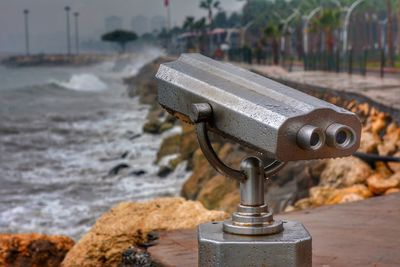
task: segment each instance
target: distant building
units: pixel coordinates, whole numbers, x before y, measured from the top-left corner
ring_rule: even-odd
[[[117,16],[110,16],[106,18],[105,19],[105,26],[106,32],[114,31],[114,30],[118,29],[122,29],[123,25],[123,19]]]
[[[149,19],[146,17],[142,15],[138,15],[138,16],[133,17],[131,21],[131,27],[134,32],[140,35],[149,32]]]
[[[155,31],[159,32],[164,28],[166,28],[166,21],[165,17],[161,16],[156,16],[151,19],[151,31]]]

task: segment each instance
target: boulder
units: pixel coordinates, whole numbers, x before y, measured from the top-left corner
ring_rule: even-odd
[[[295,203],[294,207],[289,206],[287,211],[298,210],[326,205],[330,205],[356,201],[368,198],[372,196],[372,194],[366,186],[362,184],[356,184],[349,187],[341,188],[337,189],[329,186],[315,186],[310,189],[310,198],[305,198],[300,200]]]
[[[182,196],[188,199],[196,199],[199,192],[205,183],[215,175],[216,171],[210,166],[208,162],[205,158],[200,149],[197,149],[193,156],[192,163],[193,161],[193,170],[192,174],[187,181],[183,184],[181,192]]]
[[[225,198],[229,194],[237,190],[239,198],[236,200],[240,200],[238,188],[238,183],[236,180],[220,175],[216,175],[206,182],[201,189],[197,198],[205,207],[209,209],[230,210],[234,210],[239,202],[233,202],[229,203],[226,199],[223,204],[221,203]],[[234,206],[226,206],[228,203]],[[230,198],[233,196],[231,194]]]
[[[62,264],[63,267],[82,266],[121,266],[124,254],[129,248],[146,242],[148,233],[158,230],[172,230],[190,228],[196,227],[199,224],[211,221],[224,220],[227,216],[226,212],[218,211],[208,211],[198,201],[186,201],[182,198],[161,198],[146,202],[122,202],[100,217],[92,228],[72,249],[67,255]]]
[[[298,210],[301,210],[313,207],[313,204],[311,199],[309,198],[304,198],[299,200],[293,205],[295,206],[288,206],[285,210],[285,212],[290,212]]]
[[[180,152],[181,154],[181,158],[184,160],[190,160],[193,156],[194,153],[199,147],[195,130],[194,126],[186,123],[182,123],[182,136],[181,134],[182,139]]]
[[[386,125],[387,115],[383,112],[378,112],[371,114],[369,118],[372,132],[378,134],[378,135],[385,129]]]
[[[335,191],[336,190],[332,187],[328,186],[315,186],[310,189],[310,202],[311,206],[317,207],[320,206],[325,205],[326,202],[331,196]]]
[[[373,175],[367,179],[367,182],[369,190],[376,195],[380,195],[385,193],[389,189],[398,187],[400,184],[400,173],[397,173],[387,178],[385,178],[380,174]]]
[[[0,266],[8,266],[23,267],[27,266],[36,267],[55,267],[60,265],[68,251],[73,247],[74,241],[68,237],[64,236],[51,236],[33,233],[31,234],[0,234]]]
[[[366,153],[377,153],[377,149],[378,145],[380,145],[382,141],[379,135],[370,131],[363,130],[361,134],[361,139],[360,144],[359,151]]]
[[[400,188],[392,188],[388,189],[384,194],[387,195],[395,193],[399,193],[400,192]]]
[[[382,144],[378,145],[378,150],[380,155],[390,155],[394,154],[398,150],[400,143],[400,128],[398,128],[396,124],[392,123],[388,127],[385,135],[384,135]]]
[[[179,133],[175,135],[171,136],[164,139],[159,149],[157,154],[156,163],[159,163],[162,158],[169,155],[178,154],[180,151],[180,147],[182,139]]]
[[[155,119],[151,120],[150,120],[144,124],[143,128],[143,132],[149,133],[152,134],[159,134],[160,132],[161,122],[159,120]]]
[[[122,259],[121,264],[117,267],[156,267],[160,265],[154,261],[149,253],[145,250],[140,248],[130,247],[122,253]]]
[[[210,206],[220,207],[220,205],[214,201],[218,199],[222,201],[224,197],[219,193],[211,202],[207,202],[212,199],[208,197],[211,191],[218,192],[214,189],[220,185],[214,185],[209,181],[216,175],[216,171],[210,166],[207,160],[199,148],[194,154],[192,162],[193,162],[193,172],[189,179],[184,184],[182,188],[181,195],[186,198],[200,200],[206,207]],[[247,154],[237,146],[230,143],[225,143],[220,149],[218,144],[213,145],[219,156],[227,165],[238,169],[242,158]],[[229,183],[229,186],[233,186],[238,187],[238,185],[235,181],[234,183]],[[214,180],[219,182],[223,179],[219,177]],[[202,190],[203,192],[201,199],[199,199],[199,195]],[[224,194],[227,194],[231,191],[223,190]]]
[[[357,184],[350,187],[338,189],[332,192],[332,193],[327,199],[324,204],[330,205],[335,204],[339,204],[343,203],[352,202],[365,199],[370,197],[373,195],[372,194],[365,185],[359,184]]]
[[[395,173],[400,172],[400,162],[388,162],[387,164],[391,171]],[[394,154],[395,157],[400,157],[400,152],[396,152],[398,153]]]
[[[131,167],[127,164],[125,163],[121,163],[115,166],[108,172],[108,176],[114,176],[120,173],[121,170],[126,169]]]
[[[230,214],[237,210],[237,206],[240,202],[240,193],[238,189],[236,189],[232,191],[224,195],[224,196],[220,201],[217,208],[220,210],[223,210]]]
[[[382,178],[386,178],[392,175],[393,173],[389,167],[387,163],[378,161],[376,162],[375,163],[375,173],[380,175]]]
[[[159,132],[162,133],[173,128],[174,126],[175,125],[169,122],[164,122],[160,125]]]
[[[323,186],[329,186],[334,188],[347,187],[351,186],[355,184],[364,183],[368,177],[372,174],[372,170],[368,164],[357,158],[352,156],[350,157],[335,159],[330,159],[327,161],[325,169],[321,172],[320,185]]]

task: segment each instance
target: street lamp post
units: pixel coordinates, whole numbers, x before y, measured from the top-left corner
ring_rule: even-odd
[[[344,52],[347,50],[348,44],[348,30],[351,16],[356,7],[363,3],[366,0],[356,0],[347,10],[347,12],[345,18],[343,32],[343,50]]]
[[[312,18],[318,13],[321,11],[322,11],[322,7],[318,7],[314,9],[306,16],[302,18],[304,18],[303,35],[303,46],[304,56],[303,54],[304,60],[304,69],[307,70],[308,70],[309,66],[309,61],[308,63],[309,57],[309,38],[308,40],[309,34],[309,23]]]
[[[296,9],[291,13],[293,14],[290,15],[285,19],[281,21],[283,24],[281,40],[281,56],[283,64],[284,66],[286,54],[287,47],[288,49],[289,58],[291,55],[291,30],[289,26],[289,23],[295,18],[299,15],[299,11],[300,10]],[[288,32],[289,36],[287,44],[286,43],[287,34]]]
[[[71,7],[67,6],[64,8],[66,12],[66,27],[67,43],[67,54],[70,55],[71,55],[71,48],[70,31],[70,18],[69,16],[70,8]]]
[[[386,19],[379,21],[380,29],[379,34],[380,32],[380,38],[379,42],[380,50],[380,77],[383,78],[384,76],[384,70],[386,63],[385,53],[386,51],[387,42],[385,34],[385,28],[387,25],[388,21],[387,17]]]
[[[79,12],[75,12],[74,14],[75,20],[75,42],[76,54],[79,54]]]
[[[322,7],[318,7],[314,9],[308,14],[308,15],[304,17],[304,25],[303,32],[304,36],[303,39],[303,43],[304,53],[307,54],[308,54],[309,42],[308,37],[309,27],[309,23],[312,18],[319,12],[322,10]]]
[[[24,16],[25,32],[25,39],[26,51],[26,55],[28,56],[30,55],[30,51],[29,34],[29,26],[28,19],[29,11],[30,10],[26,9],[24,11]]]

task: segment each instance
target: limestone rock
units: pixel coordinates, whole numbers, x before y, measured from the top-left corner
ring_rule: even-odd
[[[155,119],[156,120],[150,120],[144,124],[143,128],[143,132],[154,134],[159,134],[160,132],[161,122],[159,120]]]
[[[23,267],[27,266],[36,267],[51,267],[59,266],[67,253],[74,245],[74,241],[68,237],[64,236],[50,236],[31,233],[33,234],[0,234],[0,266],[8,266]]]
[[[361,200],[368,198],[372,196],[372,194],[365,185],[359,184],[349,187],[335,190],[332,193],[329,197],[325,202],[325,204],[329,205],[334,204],[339,204],[343,203],[356,201]]]
[[[317,187],[312,187],[310,190],[310,198],[309,196],[311,206],[321,206],[325,204],[327,199],[332,195],[335,190],[335,189],[329,186],[315,186]]]
[[[368,198],[372,196],[372,194],[366,186],[362,184],[357,184],[349,187],[336,189],[329,186],[318,186],[310,188],[310,197],[302,199],[295,203],[294,208],[296,210],[304,209],[312,207],[317,207],[325,205],[330,205],[356,201]]]
[[[381,176],[382,178],[386,178],[392,175],[393,173],[390,169],[387,163],[378,161],[376,162],[375,163],[375,172]]]
[[[304,198],[299,200],[298,200],[293,207],[289,206],[288,205],[288,210],[285,210],[285,212],[289,212],[297,210],[301,210],[309,208],[313,206],[312,200],[309,198]]]
[[[387,163],[391,171],[393,171],[395,173],[400,172],[400,162],[389,162]],[[399,157],[400,157],[400,151],[396,153],[392,156]]]
[[[193,173],[189,178],[183,185],[181,192],[182,196],[188,199],[196,199],[199,192],[205,183],[212,177],[216,174],[215,170],[211,168],[208,162],[203,155],[199,148],[194,154],[192,159],[193,165]]]
[[[397,173],[387,178],[381,177],[383,176],[378,174],[376,175],[372,175],[372,176],[368,178],[367,182],[369,190],[373,193],[377,195],[380,195],[384,193],[389,189],[398,187],[400,184],[400,173]]]
[[[182,134],[181,151],[180,149],[181,156],[183,160],[190,160],[195,152],[199,147],[195,130],[194,126],[186,123],[182,123]]]
[[[328,186],[336,188],[352,186],[352,185],[365,182],[368,177],[372,174],[371,168],[364,162],[357,158],[353,157],[345,157],[347,158],[331,159],[327,161],[325,169],[321,172],[320,186]]]
[[[156,263],[155,263],[153,259],[151,257],[150,253],[143,249],[132,247],[130,247],[122,253],[122,261],[119,267],[137,267],[156,267],[160,265]]]
[[[175,125],[169,122],[164,122],[160,125],[159,132],[162,133],[173,128],[174,126]]]
[[[359,151],[366,153],[377,153],[377,148],[381,143],[382,142],[380,137],[378,134],[370,132],[370,131],[363,130],[361,134],[361,139],[360,144]]]
[[[373,133],[379,134],[386,126],[386,119],[387,115],[385,113],[381,112],[377,112],[376,114],[372,114],[370,117],[371,123],[371,129]]]
[[[218,204],[217,209],[226,211],[226,212],[230,214],[237,210],[237,206],[240,202],[240,195],[239,190],[237,187],[235,190],[227,193],[221,200]]]
[[[384,194],[387,195],[395,193],[399,193],[400,192],[400,188],[392,188],[388,189]]]
[[[179,153],[180,149],[181,140],[181,136],[178,134],[177,134],[164,139],[159,149],[157,154],[156,163],[159,163],[162,158],[166,156],[175,154]]]
[[[230,193],[234,191],[238,191],[238,182],[230,178],[221,175],[217,175],[212,178],[205,183],[199,194],[197,198],[206,208],[211,209],[234,210],[238,203],[230,203],[234,206],[232,207],[221,206],[221,201]],[[229,203],[225,202],[225,205]]]
[[[129,247],[145,242],[148,233],[157,230],[171,230],[188,228],[192,228],[201,223],[226,219],[227,213],[220,211],[208,211],[198,202],[190,201],[186,201],[182,198],[161,198],[148,202],[124,202],[119,204],[106,213],[101,216],[92,228],[73,248],[67,255],[62,264],[63,267],[82,266],[120,266],[123,254]]]
[[[387,129],[387,131],[383,138],[383,143],[378,146],[378,150],[380,155],[391,155],[395,153],[398,149],[400,144],[400,128],[398,128],[396,124],[390,124]]]
[[[223,200],[228,193],[235,190],[239,185],[235,182],[231,183],[229,179],[225,185],[230,190],[222,189],[222,178],[220,177],[215,178],[216,185],[209,181],[216,175],[216,171],[211,167],[205,158],[200,149],[195,152],[193,159],[193,172],[190,178],[184,184],[180,194],[186,198],[200,200],[205,206],[210,208],[212,207],[224,209],[218,202]],[[242,159],[245,155],[245,152],[236,146],[226,142],[219,150],[218,145],[213,148],[218,152],[219,157],[229,166],[236,168],[238,168]],[[212,192],[217,193],[215,197],[211,196]],[[201,197],[200,196],[200,191],[203,191]],[[227,209],[231,210],[230,205]]]

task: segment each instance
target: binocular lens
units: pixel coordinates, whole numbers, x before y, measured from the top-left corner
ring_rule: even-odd
[[[328,127],[326,131],[327,143],[329,146],[340,149],[346,149],[354,145],[355,141],[355,135],[353,130],[347,126],[340,124],[334,123]]]
[[[347,139],[347,134],[346,132],[342,130],[343,131],[339,131],[336,136],[336,142],[340,145],[344,144],[348,138]]]
[[[334,123],[327,128],[325,134],[320,128],[310,125],[305,125],[298,131],[297,136],[297,142],[300,147],[304,149],[314,151],[320,149],[325,143],[326,138],[326,145],[339,149],[347,149],[354,145],[355,141],[355,134],[353,130],[349,127],[345,125]]]
[[[313,126],[309,125],[305,125],[298,131],[297,136],[297,142],[300,147],[307,150],[317,150],[322,147],[325,141],[325,136],[323,132],[320,128]]]

